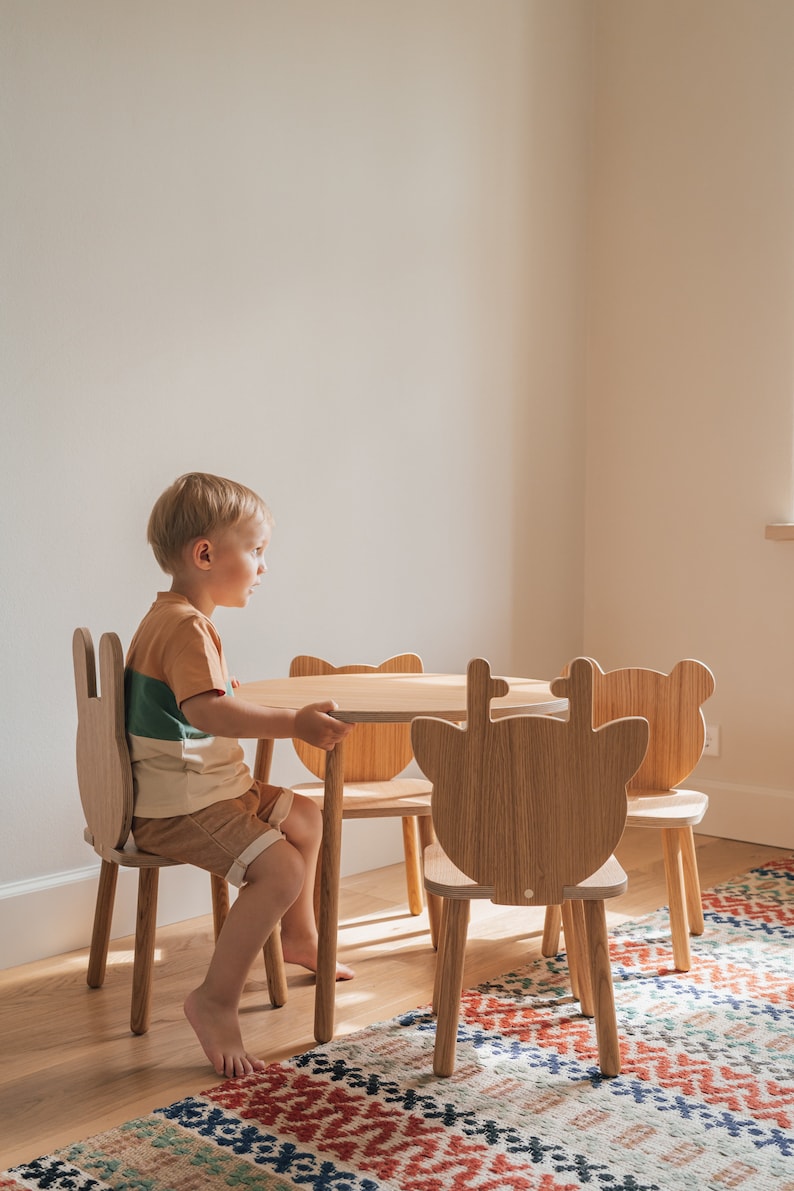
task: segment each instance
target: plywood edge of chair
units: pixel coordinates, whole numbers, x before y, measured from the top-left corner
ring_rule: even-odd
[[[628,803],[627,825],[658,828],[696,826],[702,822],[709,805],[708,795],[696,790],[679,788],[665,791],[630,791]]]
[[[482,886],[473,881],[454,865],[439,844],[433,844],[424,850],[424,882],[427,892],[450,900],[491,899],[495,891],[492,886]]]
[[[96,853],[101,859],[118,865],[124,868],[143,869],[174,867],[179,865],[183,862],[140,851],[130,839],[124,848],[103,847],[90,838],[90,833],[86,833],[85,837],[92,845]]]
[[[618,896],[626,892],[628,885],[628,877],[616,857],[612,855],[594,874],[574,886],[566,886],[563,890],[563,896],[564,900],[596,901]]]

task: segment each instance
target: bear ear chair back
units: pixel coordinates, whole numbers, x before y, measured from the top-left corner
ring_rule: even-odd
[[[605,672],[594,663],[593,720],[595,727],[624,716],[643,716],[649,723],[649,745],[642,763],[629,783],[627,825],[660,831],[666,879],[674,967],[681,972],[691,968],[690,935],[702,935],[704,927],[700,884],[693,829],[702,821],[708,807],[708,796],[699,790],[682,787],[701,758],[705,740],[705,721],[701,707],[715,689],[715,677],[706,665],[692,658],[679,661],[669,673],[644,668],[626,668]],[[542,954],[550,957],[559,951],[559,913],[552,908],[547,912]]]
[[[78,719],[76,753],[78,785],[86,822],[84,837],[101,859],[101,863],[87,973],[88,987],[100,988],[104,982],[119,868],[138,870],[137,920],[133,966],[130,1028],[133,1034],[145,1034],[149,1027],[154,958],[159,870],[177,863],[155,855],[138,851],[130,834],[133,814],[133,780],[125,727],[124,694],[124,657],[120,640],[115,633],[104,633],[99,644],[99,691],[97,684],[96,658],[91,633],[85,628],[77,628],[73,635],[73,656]],[[279,937],[274,934],[264,947],[271,1003],[276,1007],[286,1000],[286,981]],[[228,887],[224,880],[211,874],[213,914],[216,938],[229,909]]]
[[[611,853],[623,832],[626,814],[626,785],[641,762],[649,739],[647,721],[634,717],[596,731],[592,723],[593,663],[577,658],[563,682],[570,709],[568,721],[548,716],[518,715],[491,720],[490,700],[503,692],[502,680],[492,679],[488,663],[476,658],[468,671],[470,721],[463,730],[436,720],[414,720],[414,750],[420,765],[433,775],[433,817],[439,842],[425,853],[425,884],[428,891],[446,899],[435,994],[438,1021],[433,1071],[444,1077],[454,1070],[455,1044],[470,900],[485,897],[501,904],[542,905],[575,902],[581,905],[581,928],[577,932],[577,957],[572,977],[585,1014],[595,1016],[600,1068],[605,1075],[618,1074],[620,1061],[603,900],[626,891],[626,875]]]

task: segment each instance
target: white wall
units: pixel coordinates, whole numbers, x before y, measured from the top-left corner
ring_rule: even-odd
[[[477,653],[503,672],[551,673],[580,648],[583,563],[584,251],[592,20],[587,0],[202,0],[69,0],[0,0],[0,93],[2,97],[2,443],[2,787],[4,842],[0,873],[0,963],[7,965],[86,943],[94,882],[73,773],[74,716],[70,642],[75,625],[117,630],[126,642],[162,580],[145,544],[145,524],[153,499],[179,473],[195,467],[232,475],[262,491],[277,517],[266,582],[246,613],[218,613],[231,664],[240,679],[283,673],[296,651],[364,661],[415,648],[429,669],[460,669]],[[207,910],[203,875],[165,873],[163,917],[184,917]],[[397,859],[400,846],[348,827],[347,870]],[[286,782],[302,776],[286,745],[276,755],[276,774]],[[116,933],[130,929],[130,889],[125,882]]]
[[[266,583],[247,612],[218,615],[239,678],[282,673],[297,650],[367,660],[412,647],[431,669],[460,668],[476,652],[503,671],[549,675],[582,648],[608,667],[637,662],[665,669],[685,654],[704,658],[718,677],[707,718],[722,726],[722,756],[701,761],[696,780],[711,794],[707,831],[794,847],[791,602],[794,544],[764,541],[764,523],[793,517],[794,132],[794,6],[787,0],[268,0],[0,1],[2,397],[2,777],[5,846],[0,873],[0,962],[8,964],[85,943],[93,886],[92,855],[84,844],[72,762],[74,723],[69,637],[79,622],[128,637],[162,580],[143,540],[150,503],[178,473],[194,466],[232,474],[262,490],[278,519]],[[164,875],[165,918],[204,912],[208,903],[201,874]],[[398,858],[399,840],[345,827],[347,871]],[[275,756],[281,781],[302,776],[286,745]],[[123,888],[117,932],[129,930],[130,891]]]
[[[603,0],[597,6],[591,294],[587,452],[588,459],[584,646],[608,668],[634,663],[665,669],[684,656],[702,657],[716,673],[716,692],[706,707],[707,720],[721,726],[721,755],[702,758],[695,779],[711,796],[706,828],[724,836],[794,847],[794,620],[794,543],[765,541],[765,523],[794,519],[792,424],[794,412],[794,7],[789,0]]]

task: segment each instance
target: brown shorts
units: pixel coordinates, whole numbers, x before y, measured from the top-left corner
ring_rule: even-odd
[[[181,862],[189,863],[222,877],[237,887],[244,885],[247,866],[273,843],[285,838],[279,828],[291,810],[294,795],[292,790],[255,781],[251,789],[239,797],[220,801],[191,814],[164,818],[134,817],[132,826],[135,843],[139,849]]]

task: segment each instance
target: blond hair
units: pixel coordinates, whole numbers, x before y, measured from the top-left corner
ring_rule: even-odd
[[[179,477],[157,500],[152,510],[147,527],[147,539],[162,570],[171,575],[182,560],[186,548],[198,538],[229,528],[250,517],[261,516],[269,526],[273,524],[272,514],[263,499],[249,488],[234,481],[207,473],[193,472]]]

